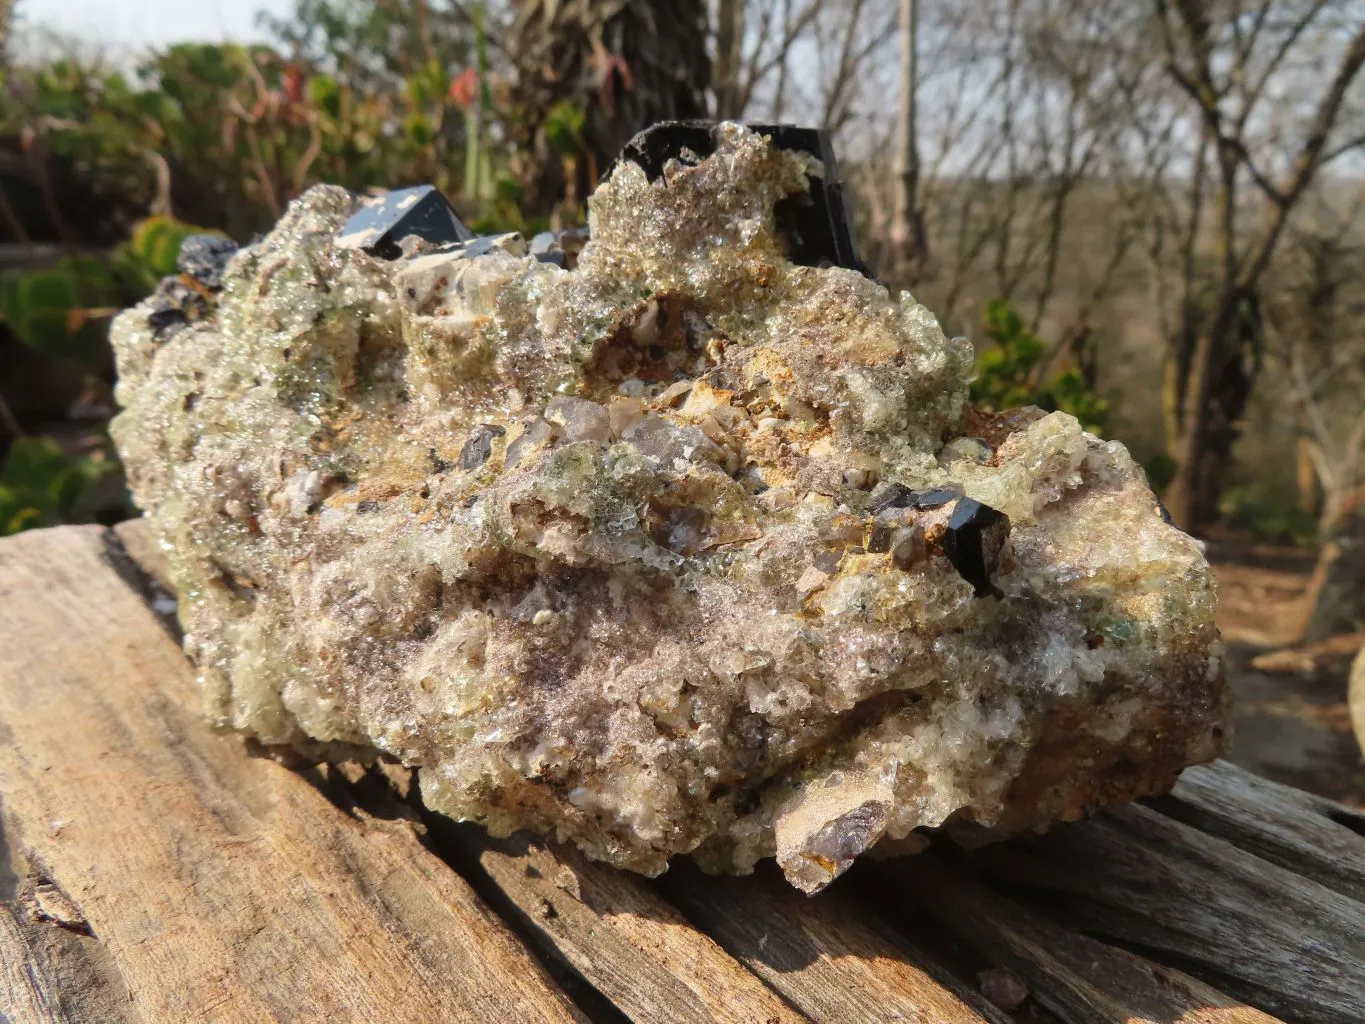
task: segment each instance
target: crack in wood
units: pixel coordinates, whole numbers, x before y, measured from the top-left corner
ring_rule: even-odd
[[[71,926],[91,916],[96,939],[14,918],[20,885],[0,886],[1,1015],[24,1021],[184,1020],[187,1006],[216,1020],[424,1020],[421,999],[440,992],[441,1019],[747,1022],[855,1021],[1268,1024],[1271,1011],[1316,1024],[1356,1024],[1365,1017],[1365,816],[1220,764],[1188,771],[1170,796],[969,855],[940,840],[923,856],[858,867],[817,898],[801,897],[765,869],[752,879],[706,878],[685,860],[656,882],[588,861],[580,853],[520,836],[501,841],[425,811],[408,770],[388,763],[284,766],[245,754],[243,742],[201,729],[185,662],[144,612],[168,596],[150,581],[146,524],[123,524],[113,532],[67,528],[0,542],[0,630],[21,640],[0,659],[0,784],[7,821],[17,817],[45,859],[41,878],[73,887],[44,889],[40,913]],[[122,1016],[73,1016],[25,926],[94,948],[129,979]],[[1007,968],[1026,988],[1014,1011],[999,1008],[980,992],[992,968]],[[174,931],[188,961],[150,973],[157,928]],[[136,877],[156,860],[119,847],[134,834],[172,858],[156,878]],[[218,934],[197,935],[185,914],[212,920]],[[214,970],[195,974],[195,956],[215,954]],[[153,915],[128,900],[161,899]],[[118,764],[117,789],[98,776]],[[145,888],[180,889],[174,902]]]

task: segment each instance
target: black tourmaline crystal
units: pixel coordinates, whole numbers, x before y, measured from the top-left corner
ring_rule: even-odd
[[[843,185],[838,179],[836,161],[828,131],[792,125],[748,124],[749,129],[769,137],[777,149],[808,153],[820,160],[825,176],[811,179],[809,194],[783,200],[775,209],[778,229],[786,240],[789,259],[796,264],[811,266],[840,266],[871,276],[858,254],[855,234]],[[651,182],[660,177],[668,160],[694,164],[715,152],[716,122],[701,120],[659,122],[636,135],[623,149],[620,159],[639,165]]]
[[[147,316],[147,323],[157,340],[164,341],[189,324],[205,319],[212,311],[212,297],[202,288],[177,276],[164,277],[150,298],[151,308]]]
[[[960,498],[950,517],[942,541],[943,550],[960,575],[973,586],[977,597],[1000,595],[992,580],[1002,549],[1009,534],[1010,522],[1005,514],[970,498]]]
[[[238,244],[229,238],[213,235],[199,234],[185,237],[182,241],[177,258],[177,269],[213,291],[221,288],[224,272],[230,258],[238,249]]]
[[[928,491],[914,492],[912,498],[914,507],[924,510],[929,510],[939,508],[960,497],[962,492],[949,488],[936,488]]]
[[[402,254],[400,240],[412,235],[435,245],[471,241],[476,237],[463,223],[444,196],[432,184],[391,191],[369,201],[348,220],[337,236],[337,246],[344,248],[359,248],[382,259],[398,259]]]
[[[460,468],[467,471],[476,470],[490,459],[495,438],[506,435],[505,428],[496,425],[476,424],[461,451],[459,459]]]

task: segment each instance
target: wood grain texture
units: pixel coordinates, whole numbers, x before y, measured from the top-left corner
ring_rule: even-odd
[[[898,864],[878,866],[878,876],[911,907],[926,911],[937,924],[990,962],[1010,968],[1026,981],[1038,1002],[1070,1024],[1280,1024],[1276,1019],[1185,974],[1069,930],[990,889],[932,852]]]
[[[102,945],[78,926],[82,920],[78,910],[13,841],[11,830],[0,829],[0,1020],[8,1024],[55,1021],[64,1024],[136,1024],[128,992]]]
[[[1029,887],[1031,901],[1057,911],[1069,925],[1145,950],[1272,1014],[1290,1019],[1327,1024],[1358,1024],[1365,1019],[1365,904],[1141,805],[1103,812],[1087,822],[1058,828],[1045,837],[1016,840],[978,851],[970,861],[1001,882]]]
[[[1214,764],[1186,770],[1170,795],[1151,802],[1163,813],[1280,866],[1318,882],[1357,901],[1365,902],[1365,836],[1342,822],[1350,822],[1357,829],[1365,828],[1365,815],[1334,802],[1252,775],[1223,760]]]
[[[817,1021],[920,1024],[979,1024],[1009,1020],[984,1005],[972,1006],[946,983],[947,978],[927,966],[927,956],[875,929],[864,912],[839,886],[813,897],[803,896],[767,868],[748,878],[706,877],[688,865],[676,865],[662,880],[662,888],[694,924],[709,934],[805,1014]]]
[[[641,877],[589,861],[575,850],[547,847],[520,837],[504,842],[478,843],[472,852],[501,889],[585,979],[637,1024],[795,1024],[808,1019],[785,1005],[778,996],[709,937],[695,929]]]
[[[115,536],[129,558],[158,586],[170,592],[171,587],[166,556],[159,545],[152,522],[143,516],[121,522],[112,527]]]
[[[78,1024],[62,1007],[59,988],[29,947],[24,934],[10,907],[0,905],[0,1022],[31,1022],[38,1024]]]
[[[446,851],[458,872],[428,851],[404,795],[410,774],[392,767],[321,766],[296,774],[204,729],[189,668],[167,629],[167,595],[137,575],[107,530],[67,527],[0,541],[0,984],[2,1024],[138,1024],[163,1021],[516,1022],[582,1020],[582,1015],[516,935],[525,937],[590,1012],[642,1022],[1011,1024],[1014,1019],[985,1001],[971,979],[976,965],[1004,965],[1028,981],[1033,1000],[1022,1019],[1082,1024],[1275,1024],[1276,1018],[1326,1024],[1365,1021],[1365,816],[1221,763],[1187,772],[1170,796],[967,855],[940,843],[928,856],[861,867],[815,899],[796,894],[767,864],[752,878],[706,878],[684,860],[656,883],[523,838],[494,843],[476,829],[433,825],[426,842]],[[145,522],[118,528],[129,554],[153,574],[162,571]],[[471,879],[508,922],[481,901],[459,872]]]
[[[423,847],[408,822],[383,823],[343,813],[303,779],[269,760],[248,758],[240,739],[212,736],[201,724],[189,667],[179,650],[104,555],[109,536],[102,529],[71,527],[25,534],[0,542],[0,695],[0,784],[8,824],[73,900],[123,977],[137,1018],[148,1022],[221,1021],[572,1021],[579,1016],[537,962],[455,873]]]

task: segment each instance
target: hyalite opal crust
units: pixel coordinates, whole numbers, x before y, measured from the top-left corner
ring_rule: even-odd
[[[137,501],[160,529],[208,711],[217,725],[336,759],[384,754],[415,767],[428,806],[502,834],[525,828],[650,875],[684,852],[713,869],[742,872],[773,855],[798,887],[816,891],[876,842],[897,851],[914,829],[952,824],[1003,836],[1167,789],[1184,766],[1218,756],[1229,715],[1210,570],[1194,541],[1165,522],[1140,470],[1120,443],[1097,440],[1064,413],[986,414],[968,407],[971,347],[946,338],[928,309],[851,270],[792,265],[774,228],[774,204],[804,190],[815,163],[734,125],[721,126],[714,155],[691,167],[673,162],[656,181],[623,161],[590,199],[591,238],[571,271],[529,255],[515,236],[467,254],[413,250],[390,262],[335,243],[360,200],[335,187],[310,189],[266,238],[234,255],[208,310],[168,322],[164,294],[120,315],[113,330],[123,411],[112,426]],[[986,581],[970,582],[947,552],[962,493],[998,518],[981,533]]]

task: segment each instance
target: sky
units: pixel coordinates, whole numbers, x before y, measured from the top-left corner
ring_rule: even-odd
[[[34,34],[34,30],[50,29],[92,45],[123,51],[136,51],[149,46],[184,40],[241,42],[261,37],[255,26],[256,12],[261,9],[283,14],[293,8],[293,0],[18,0],[16,7],[20,38]]]

